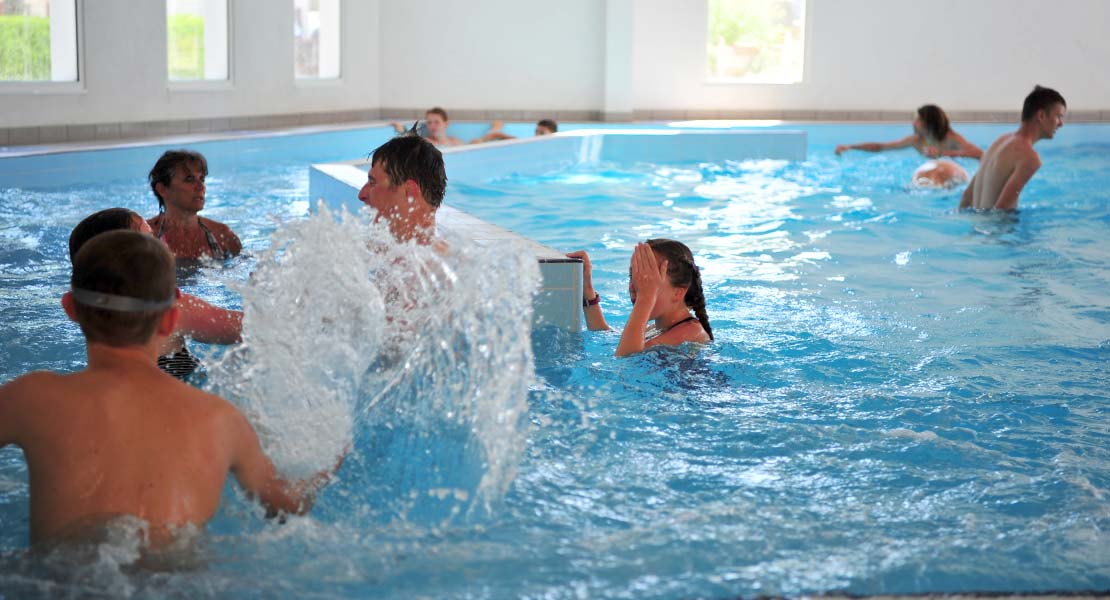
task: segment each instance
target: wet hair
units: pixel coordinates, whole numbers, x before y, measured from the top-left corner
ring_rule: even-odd
[[[1031,93],[1024,100],[1021,119],[1024,123],[1032,120],[1036,117],[1036,113],[1041,110],[1047,111],[1058,103],[1066,107],[1066,101],[1060,93],[1053,89],[1036,85]]]
[[[668,239],[650,239],[645,242],[658,254],[668,262],[667,271],[668,279],[673,286],[687,288],[684,300],[685,305],[693,309],[694,313],[711,340],[714,338],[705,308],[705,301],[699,269],[694,262],[694,258],[690,249],[683,243]]]
[[[68,243],[71,264],[77,253],[84,244],[101,233],[117,230],[130,230],[135,219],[143,218],[133,211],[123,208],[111,208],[99,211],[83,219],[71,232]]]
[[[174,259],[165,246],[153,237],[132,231],[110,231],[93,237],[78,250],[73,260],[72,288],[157,302],[173,297],[176,288]],[[75,318],[88,341],[116,347],[137,346],[148,342],[166,309],[142,312],[123,312],[91,307],[80,303],[75,303]]]
[[[446,191],[447,179],[442,153],[430,141],[411,133],[406,133],[393,138],[373,151],[370,164],[375,165],[380,163],[389,178],[391,186],[395,187],[409,180],[415,180],[425,199],[433,208],[438,208],[441,204]]]
[[[429,114],[435,114],[440,116],[445,122],[449,120],[447,112],[443,108],[439,107],[434,107],[426,111],[425,116]]]
[[[921,120],[924,127],[929,134],[937,141],[943,141],[947,136],[950,131],[950,122],[945,112],[939,106],[931,104],[921,106],[917,111],[917,114]]]
[[[537,122],[537,127],[545,127],[553,133],[558,132],[558,126],[555,120],[549,119],[543,119]]]
[[[169,186],[178,166],[182,165],[195,166],[197,170],[207,177],[208,171],[207,161],[203,155],[194,151],[181,149],[166,151],[155,164],[148,175],[150,186],[159,203],[159,212],[164,211],[165,207],[164,201],[156,190],[156,185],[160,183],[165,186]]]

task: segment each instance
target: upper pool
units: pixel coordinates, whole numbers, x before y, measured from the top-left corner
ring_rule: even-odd
[[[960,191],[919,191],[907,185],[921,158],[912,152],[832,154],[837,143],[892,139],[905,133],[906,125],[787,125],[808,133],[807,161],[683,162],[611,161],[487,179],[452,178],[446,203],[558,249],[589,249],[606,314],[618,328],[628,315],[627,262],[636,240],[669,236],[691,245],[702,271],[716,342],[705,348],[653,352],[621,361],[612,357],[619,332],[575,334],[543,327],[532,334],[536,378],[529,380],[523,449],[507,487],[488,511],[452,517],[452,504],[399,513],[387,494],[396,472],[349,471],[324,495],[314,516],[281,526],[265,524],[231,491],[207,541],[205,568],[171,575],[115,570],[89,571],[81,589],[160,595],[198,596],[693,597],[840,592],[859,594],[982,591],[1110,590],[1108,396],[1110,385],[1110,252],[1104,242],[1110,232],[1110,126],[1070,125],[1037,146],[1045,165],[1024,191],[1018,216],[955,213]],[[89,183],[9,186],[0,192],[0,382],[33,368],[74,369],[83,363],[80,336],[56,308],[68,274],[63,240],[79,217],[111,204],[154,211],[141,169],[94,169]],[[362,157],[387,135],[377,132],[329,134],[346,137],[210,148],[210,213],[233,226],[257,255],[269,248],[271,233],[308,215],[307,163]],[[26,541],[26,474],[19,451],[0,450],[0,589],[23,595],[55,595],[37,566],[18,556]],[[247,279],[254,257],[185,273],[185,288],[230,306],[240,302],[231,282]],[[476,468],[458,432],[449,430],[414,463]],[[969,140],[984,146],[1010,126],[956,125]],[[394,442],[378,464],[397,466],[416,457]],[[373,453],[378,430],[364,423],[356,452]],[[409,470],[406,489],[431,491],[438,483]],[[97,157],[72,156],[75,166]]]

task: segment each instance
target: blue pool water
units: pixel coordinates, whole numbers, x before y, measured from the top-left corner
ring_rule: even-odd
[[[231,490],[207,541],[208,567],[192,573],[158,574],[112,570],[52,589],[43,567],[20,557],[26,541],[26,474],[18,450],[0,449],[0,589],[47,596],[82,588],[144,595],[547,597],[717,597],[824,592],[877,593],[1110,589],[1110,440],[1108,396],[1110,350],[1109,251],[1110,127],[1069,125],[1038,147],[1045,165],[1025,190],[1019,216],[956,214],[959,192],[909,189],[909,176],[922,159],[911,152],[833,156],[835,143],[895,138],[905,127],[812,125],[808,161],[582,165],[543,175],[450,183],[447,203],[559,249],[588,249],[606,315],[619,328],[631,308],[626,295],[628,259],[636,240],[670,236],[691,245],[702,271],[716,343],[702,349],[662,350],[619,361],[612,357],[620,332],[571,334],[543,328],[534,333],[535,378],[529,381],[522,450],[507,489],[487,510],[453,516],[434,503],[408,513],[388,502],[388,482],[355,468],[372,462],[386,472],[405,455],[373,446],[379,430],[363,422],[355,451],[378,461],[358,460],[321,499],[314,517],[279,526],[265,523]],[[77,219],[103,206],[153,207],[140,175],[101,184],[0,190],[0,382],[31,369],[75,370],[84,360],[78,331],[64,321],[56,303],[68,275],[63,242]],[[213,161],[208,214],[235,227],[256,255],[183,273],[186,289],[231,307],[241,302],[232,282],[245,280],[281,223],[304,221],[308,206],[305,157],[267,157],[225,172]],[[983,147],[1009,127],[963,126],[960,132]],[[435,452],[450,454],[465,439],[447,425]]]

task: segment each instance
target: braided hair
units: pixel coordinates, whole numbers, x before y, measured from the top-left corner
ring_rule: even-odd
[[[668,239],[650,239],[646,241],[654,252],[666,259],[668,263],[667,272],[668,279],[673,286],[688,288],[684,297],[684,304],[693,310],[696,317],[712,341],[714,338],[705,308],[705,299],[699,269],[694,262],[694,258],[690,249],[683,243]]]

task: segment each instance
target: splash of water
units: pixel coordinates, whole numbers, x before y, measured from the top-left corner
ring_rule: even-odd
[[[445,237],[447,250],[393,242],[386,228],[344,213],[334,215],[322,206],[316,215],[280,228],[249,281],[238,286],[244,309],[244,344],[228,352],[210,371],[210,387],[239,406],[258,431],[263,447],[283,474],[299,479],[329,466],[345,448],[351,447],[342,475],[342,507],[330,507],[344,521],[354,511],[407,520],[419,513],[437,522],[484,506],[504,492],[512,479],[525,440],[521,418],[527,409],[527,391],[534,378],[531,349],[532,298],[540,276],[532,253],[506,245],[488,249],[461,238]]]

